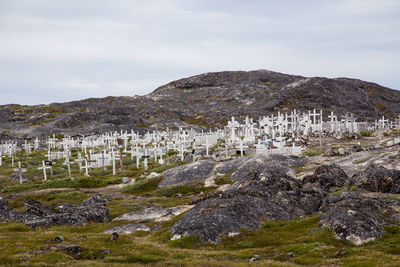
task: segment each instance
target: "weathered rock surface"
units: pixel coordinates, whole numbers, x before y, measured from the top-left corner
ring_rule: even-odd
[[[125,225],[124,225],[112,227],[104,231],[104,233],[112,233],[117,232],[115,233],[129,234],[133,233],[137,231],[150,231],[150,228],[147,226],[143,224],[127,224]]]
[[[302,181],[304,185],[309,183],[320,187],[325,190],[329,191],[332,188],[337,187],[341,187],[345,186],[349,179],[347,175],[342,168],[335,164],[329,165],[323,165],[318,167],[315,171],[313,175],[305,176]],[[305,185],[308,186],[310,185]]]
[[[165,186],[172,186],[189,184],[195,182],[199,181],[204,182],[213,170],[215,165],[215,162],[211,160],[203,160],[197,162],[184,165],[173,168],[166,171],[162,173],[163,179],[158,186],[164,187]]]
[[[275,165],[262,165],[255,161],[247,161],[248,167],[246,170],[246,176],[241,175],[237,183],[234,184],[233,188],[223,193],[213,193],[200,200],[194,208],[185,213],[181,220],[176,223],[171,229],[176,239],[191,234],[198,234],[201,239],[206,242],[219,242],[222,236],[236,235],[242,229],[255,230],[259,228],[264,220],[287,220],[302,216],[316,212],[322,202],[320,198],[311,194],[302,193],[299,189],[300,185],[295,179],[286,174],[286,167]]]
[[[384,236],[383,225],[382,219],[380,217],[378,213],[382,211],[381,203],[375,199],[362,198],[357,194],[345,193],[343,197],[338,197],[330,204],[324,208],[324,212],[320,220],[325,226],[329,226],[334,232],[334,233],[337,238],[349,241],[356,245],[360,245],[373,240]]]
[[[150,221],[161,218],[166,217],[178,215],[186,210],[186,209],[181,207],[167,208],[163,208],[155,206],[147,208],[134,212],[124,214],[114,219],[113,221],[123,220],[134,221]]]
[[[17,181],[19,182],[20,181],[20,177],[18,172],[14,172],[16,173],[13,173],[10,177],[11,180]],[[25,182],[23,181],[27,181],[29,180],[25,175],[21,175],[22,181]]]
[[[86,224],[91,221],[98,222],[105,222],[109,221],[108,209],[104,207],[104,203],[99,203],[99,197],[96,196],[84,201],[81,205],[75,206],[70,205],[62,207],[58,210],[31,199],[25,199],[24,204],[25,212],[14,210],[5,199],[1,198],[0,201],[0,220],[8,222],[20,222],[30,227],[35,228],[44,226],[65,225],[81,226]]]
[[[183,216],[171,229],[175,239],[194,234],[199,236],[203,242],[219,242],[222,236],[230,236],[238,234],[241,229],[258,230],[264,220],[289,220],[322,211],[321,222],[332,229],[336,237],[359,245],[384,236],[383,224],[400,224],[400,201],[386,199],[382,197],[363,196],[360,192],[344,192],[338,195],[332,193],[333,189],[338,187],[345,188],[349,181],[347,174],[337,165],[323,165],[317,168],[313,175],[305,176],[302,182],[287,175],[287,167],[272,161],[255,156],[251,159],[247,159],[233,174],[236,178],[236,182],[231,188],[224,192],[207,194],[203,199],[192,202],[196,205]],[[384,169],[372,169],[360,172],[360,176],[377,172],[378,180],[386,175],[397,178],[397,172]],[[230,171],[230,165],[225,165],[223,170]],[[285,158],[280,161],[285,163]],[[237,163],[232,161],[232,165]]]
[[[356,174],[351,177],[351,184],[353,185],[371,192],[393,193],[400,194],[400,171],[392,169],[392,170],[386,168],[382,166],[378,166],[374,164],[370,164],[365,170],[360,172]]]
[[[257,155],[250,157],[244,162],[240,165],[232,175],[231,179],[235,181],[246,180],[250,176],[256,173],[253,171],[256,170],[259,172],[265,169],[268,169],[267,173],[271,175],[291,174],[295,172],[289,167],[296,167],[301,166],[305,164],[306,160],[302,158],[291,157],[291,156],[288,157],[280,155]]]

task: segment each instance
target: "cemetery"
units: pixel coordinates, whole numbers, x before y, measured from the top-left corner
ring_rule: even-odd
[[[217,265],[247,264],[252,261],[264,264],[289,265],[296,264],[317,265],[370,263],[375,261],[390,262],[398,258],[400,247],[400,229],[397,225],[400,221],[400,117],[390,119],[385,117],[372,121],[360,121],[352,114],[339,115],[334,112],[326,113],[316,109],[303,112],[297,110],[273,113],[257,118],[232,116],[225,126],[214,128],[182,127],[149,130],[143,133],[132,130],[113,131],[100,134],[72,136],[50,136],[16,140],[0,140],[0,219],[0,237],[4,242],[17,244],[3,249],[0,261],[25,266],[66,263],[78,265],[170,264]]]

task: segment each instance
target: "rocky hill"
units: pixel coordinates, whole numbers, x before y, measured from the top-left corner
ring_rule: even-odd
[[[371,120],[384,115],[392,118],[400,114],[400,91],[384,87],[374,83],[354,79],[340,78],[333,79],[317,77],[311,78],[284,74],[265,70],[255,71],[231,71],[211,73],[207,73],[174,81],[158,88],[151,93],[145,96],[93,98],[71,102],[32,106],[8,105],[0,106],[0,138],[4,139],[12,137],[31,137],[52,134],[85,134],[124,129],[132,129],[140,131],[145,131],[150,128],[161,128],[185,125],[194,125],[200,127],[211,127],[223,125],[231,116],[244,117],[248,115],[257,118],[272,112],[283,111],[294,109],[305,111],[313,108],[324,109],[325,115],[332,110],[342,115],[348,112],[354,113],[357,118]]]

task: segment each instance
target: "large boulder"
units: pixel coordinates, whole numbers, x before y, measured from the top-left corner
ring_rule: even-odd
[[[358,195],[348,193],[345,197],[336,202],[335,201],[327,206],[320,220],[324,225],[330,227],[334,232],[335,236],[339,239],[346,240],[354,244],[359,245],[363,244],[384,236],[383,223],[379,215],[380,207],[379,202],[373,199],[363,198]]]
[[[160,182],[159,186],[163,187],[168,186],[172,186],[189,184],[195,182],[200,181],[204,182],[209,176],[213,170],[215,165],[215,162],[211,160],[203,160],[197,162],[176,167],[168,170],[160,174],[165,178]]]
[[[99,199],[96,197],[85,201],[80,205],[76,206],[70,205],[64,205],[59,209],[55,209],[44,204],[29,198],[25,199],[24,204],[25,212],[14,210],[5,199],[0,198],[0,220],[7,222],[18,222],[23,223],[28,226],[34,228],[45,226],[62,225],[67,225],[80,226],[89,223],[89,221],[100,222],[109,222],[109,217],[108,210],[102,205],[105,203],[99,203]]]
[[[382,166],[378,166],[374,164],[370,164],[365,170],[358,173],[352,176],[350,181],[352,185],[353,185],[371,192],[393,193],[397,194],[400,193],[400,171],[392,169],[388,169]]]
[[[264,220],[287,220],[306,215],[316,212],[323,201],[317,196],[301,192],[299,183],[293,178],[286,174],[286,167],[277,165],[267,164],[259,164],[259,162],[249,161],[246,170],[242,172],[247,174],[241,176],[231,189],[223,193],[213,193],[196,202],[196,206],[192,209],[184,214],[181,220],[176,223],[171,229],[175,239],[196,233],[204,242],[219,242],[222,236],[236,235],[242,229],[254,230],[259,229]]]
[[[298,158],[289,156],[277,155],[254,155],[256,156],[250,157],[235,170],[231,178],[235,181],[244,180],[248,179],[248,177],[263,170],[269,170],[266,172],[274,175],[289,174],[294,174],[294,171],[289,167],[296,167],[304,165],[306,161],[303,159]]]
[[[304,177],[302,181],[304,186],[309,183],[317,185],[323,189],[328,191],[332,188],[337,187],[341,187],[345,186],[348,181],[348,177],[342,168],[335,164],[329,165],[323,165],[318,167],[315,171],[313,175],[309,175]]]

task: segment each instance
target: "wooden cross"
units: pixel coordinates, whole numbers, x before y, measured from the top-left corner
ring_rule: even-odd
[[[89,165],[88,167],[88,162],[85,158],[84,160],[85,164],[86,165],[81,168],[85,169],[85,174],[83,175],[88,176],[89,176],[88,170],[90,167]]]
[[[209,149],[210,145],[208,141],[208,137],[206,134],[206,144],[203,144],[201,145],[206,147],[206,155],[208,158],[209,154]]]
[[[74,163],[72,162],[70,162],[68,157],[67,159],[66,157],[66,161],[62,164],[65,165],[67,165],[68,170],[68,174],[71,179],[71,170],[70,165]]]
[[[52,169],[52,167],[50,166],[46,166],[44,159],[42,162],[42,167],[39,167],[38,170],[43,170],[44,178],[45,182],[47,180],[46,169]]]
[[[83,160],[80,152],[78,152],[78,159],[73,160],[78,163],[79,170],[80,174],[82,171],[82,163],[84,160],[84,158]]]
[[[112,152],[112,160],[113,174],[115,177],[116,173],[116,165],[115,160],[121,159],[119,158],[121,157],[116,157],[115,154],[115,152]]]
[[[248,148],[248,146],[244,146],[243,144],[243,140],[241,139],[240,138],[239,144],[240,154],[242,158],[243,154],[243,148]]]
[[[27,171],[26,169],[22,169],[21,167],[21,163],[19,160],[18,164],[18,168],[13,170],[16,171],[17,171],[19,175],[19,181],[21,185],[22,183],[22,174],[23,172],[27,172]]]

